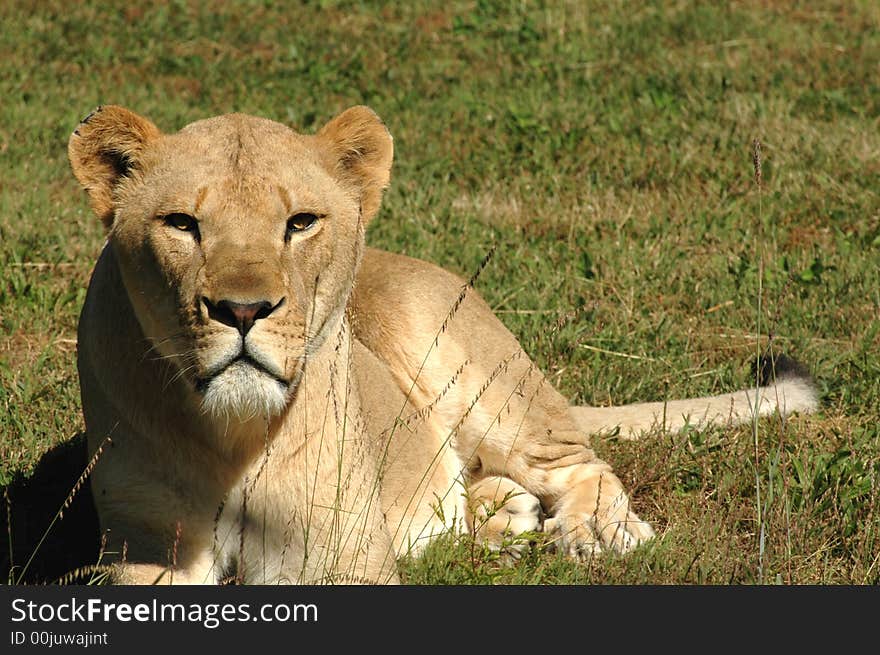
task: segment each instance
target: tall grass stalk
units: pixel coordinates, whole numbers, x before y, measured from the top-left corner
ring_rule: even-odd
[[[763,183],[761,141],[756,137],[752,143],[752,154],[754,173],[754,178],[758,195],[758,220],[755,233],[755,251],[758,266],[755,339],[756,349],[756,361],[760,361],[761,353],[761,326],[764,270],[762,189]],[[764,518],[762,510],[759,452],[759,414],[758,410],[761,406],[761,366],[756,366],[755,389],[755,410],[752,422],[752,428],[754,443],[756,500],[757,520],[759,535],[758,583],[763,585],[764,579],[765,530]]]

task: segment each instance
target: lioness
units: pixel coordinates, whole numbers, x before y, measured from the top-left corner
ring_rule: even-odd
[[[576,557],[606,547],[622,553],[653,536],[652,528],[632,511],[619,479],[590,448],[588,434],[616,427],[632,437],[663,419],[672,430],[689,421],[742,420],[753,414],[812,410],[817,400],[808,380],[792,375],[767,388],[710,398],[616,408],[569,408],[473,289],[453,275],[427,263],[365,247],[364,229],[377,213],[392,163],[392,138],[380,119],[367,107],[352,107],[311,136],[265,119],[235,114],[199,121],[166,136],[149,120],[119,106],[104,106],[85,118],[68,141],[71,166],[109,235],[93,273],[78,329],[78,368],[90,449],[97,459],[91,486],[120,582],[214,583],[231,574],[242,582],[396,582],[395,557],[420,548],[428,538],[448,530],[472,530],[496,549],[507,545],[511,536],[544,528],[564,551]]]

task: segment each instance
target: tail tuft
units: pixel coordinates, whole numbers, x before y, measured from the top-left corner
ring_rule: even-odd
[[[798,379],[813,384],[812,376],[806,366],[798,361],[783,354],[770,352],[760,356],[755,364],[755,368],[760,386],[770,386],[779,381]]]

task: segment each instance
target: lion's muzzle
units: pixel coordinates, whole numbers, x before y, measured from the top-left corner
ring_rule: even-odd
[[[279,413],[285,405],[291,386],[291,377],[288,368],[289,354],[283,363],[273,348],[266,348],[266,329],[270,334],[278,331],[271,326],[263,329],[264,322],[268,326],[266,319],[284,314],[283,312],[274,313],[287,303],[284,296],[278,301],[262,300],[251,302],[226,297],[216,301],[202,295],[200,299],[202,315],[215,330],[213,356],[196,380],[196,388],[203,398],[203,408],[211,414],[247,418],[256,415],[270,417]]]

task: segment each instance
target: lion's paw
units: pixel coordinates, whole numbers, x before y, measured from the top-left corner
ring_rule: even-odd
[[[543,516],[540,502],[536,496],[522,490],[507,495],[501,499],[488,501],[481,500],[474,511],[476,537],[494,551],[500,551],[516,559],[528,550],[530,540],[533,534],[542,530]]]
[[[627,511],[624,517],[602,520],[593,515],[583,516],[568,516],[548,518],[543,525],[550,541],[557,550],[579,561],[584,561],[607,549],[623,555],[654,538],[655,534],[650,524],[642,520],[633,512]]]
[[[602,512],[593,516],[594,528],[599,535],[603,544],[620,553],[627,553],[643,543],[653,538],[655,534],[649,523],[640,519],[630,508],[630,500],[624,492],[620,491],[608,505],[604,507]]]
[[[552,517],[545,520],[544,529],[551,547],[569,557],[579,561],[587,560],[603,551],[600,541],[593,530],[587,523],[567,518]]]

